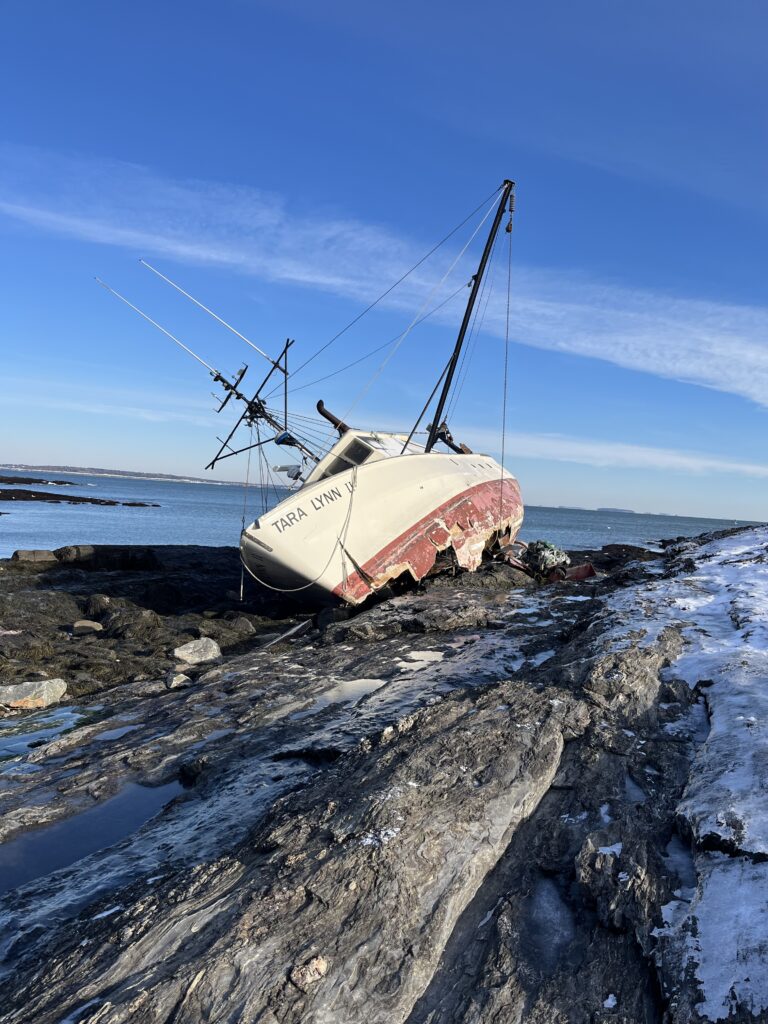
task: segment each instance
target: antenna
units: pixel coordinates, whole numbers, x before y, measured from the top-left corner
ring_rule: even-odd
[[[287,339],[278,360],[274,361],[263,353],[270,364],[270,370],[251,399],[239,389],[248,367],[244,365],[231,381],[161,325],[122,295],[96,276],[97,283],[155,327],[207,369],[215,382],[221,384],[226,394],[217,411],[221,412],[233,396],[243,403],[244,409],[225,440],[219,439],[220,449],[206,468],[212,469],[219,460],[259,447],[271,440],[275,443],[297,448],[305,456],[318,463],[319,457],[308,446],[287,431],[287,352],[294,341]],[[275,371],[283,372],[286,382],[284,424],[280,423],[267,408],[261,395]],[[229,444],[242,422],[250,425],[262,419],[278,433],[275,437],[235,450]],[[188,296],[195,303],[210,312],[193,298]],[[161,277],[165,276],[144,264]],[[248,342],[256,351],[261,352],[257,347]],[[170,281],[179,291],[184,291]],[[232,331],[242,337],[237,331],[230,327]],[[210,313],[218,320],[216,314]]]
[[[176,344],[209,370],[214,377],[220,377],[219,372],[177,338],[122,295],[112,288],[99,278],[95,277],[96,282],[102,287],[119,299],[169,338]]]
[[[278,369],[283,370],[271,357],[237,330],[202,303],[161,272],[152,266],[142,258],[138,261],[144,266],[211,316],[226,328],[237,336]]]

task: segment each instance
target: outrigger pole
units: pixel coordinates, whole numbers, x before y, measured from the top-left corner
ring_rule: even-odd
[[[513,191],[516,183],[506,178],[501,187],[502,194],[477,271],[472,280],[472,287],[463,319],[452,356],[445,373],[445,379],[433,420],[429,427],[429,433],[425,448],[426,453],[430,451],[445,429],[441,421],[473,310],[480,288],[484,272],[492,250],[495,239],[508,203],[511,214],[513,206]]]
[[[283,368],[266,353],[235,328],[172,280],[155,268],[142,258],[138,262],[148,269],[216,320],[227,329],[233,333],[268,361],[276,368],[287,374],[287,370],[283,370]]]
[[[231,381],[155,320],[102,280],[96,277],[97,283],[150,323],[207,369],[215,382],[220,384],[226,393],[217,411],[221,412],[233,396],[244,404],[244,410],[225,440],[218,439],[221,447],[206,468],[212,468],[219,460],[259,446],[264,442],[259,442],[237,450],[232,449],[230,442],[239,426],[244,422],[250,426],[258,420],[263,420],[276,431],[276,437],[268,439],[278,444],[297,448],[306,456],[316,462],[320,459],[311,449],[290,434],[287,428],[288,405],[287,398],[287,353],[294,340],[287,339],[277,360],[273,360],[226,323],[191,296],[187,296],[244,340],[267,359],[271,367],[252,398],[248,398],[239,388],[248,367],[244,365]],[[260,395],[275,371],[283,372],[285,388],[284,413],[285,421],[282,425],[266,407]],[[179,291],[183,291],[169,279],[165,279]]]

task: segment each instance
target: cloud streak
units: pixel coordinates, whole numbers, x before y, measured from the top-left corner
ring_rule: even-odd
[[[534,459],[581,464],[600,468],[639,469],[695,474],[731,474],[768,480],[768,465],[736,461],[704,453],[579,438],[554,434],[514,433],[507,435],[506,447],[510,460]],[[487,436],[485,441],[498,446],[499,438]]]
[[[345,218],[289,212],[281,198],[244,187],[160,178],[143,167],[123,163],[82,161],[25,149],[1,147],[0,214],[42,231],[186,262],[226,267],[268,281],[316,289],[366,304],[421,256],[427,246],[376,225]],[[554,273],[540,268],[524,267],[515,269],[512,327],[514,341],[533,347],[605,361],[620,367],[734,394],[768,408],[768,308],[712,302],[605,284],[575,274]],[[390,306],[414,313],[444,267],[431,276],[419,271],[387,301]],[[489,305],[484,330],[503,337],[504,309],[500,300]],[[468,263],[457,267],[453,288],[469,273]]]
[[[161,396],[115,389],[100,389],[101,401],[95,401],[87,391],[78,392],[75,388],[71,388],[66,398],[56,393],[58,388],[56,381],[45,381],[38,378],[35,384],[45,396],[45,410],[82,413],[94,418],[108,417],[153,423],[176,423],[213,429],[217,426],[217,419],[211,403],[204,400],[186,399],[181,403],[170,394]],[[4,395],[3,404],[5,408],[29,409],[29,397],[27,393],[27,382],[12,377],[7,379],[8,392]]]

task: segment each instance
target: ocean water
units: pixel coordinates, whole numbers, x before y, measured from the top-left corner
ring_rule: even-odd
[[[194,544],[210,546],[237,545],[242,521],[250,522],[261,514],[278,500],[274,492],[266,497],[257,486],[245,491],[242,485],[198,483],[40,472],[0,470],[1,474],[73,480],[74,487],[26,485],[30,489],[127,501],[157,502],[159,508],[133,508],[24,502],[0,502],[0,525],[0,557],[7,557],[20,548],[52,549],[71,544]],[[607,543],[653,544],[664,538],[695,535],[710,530],[742,525],[743,521],[528,506],[521,535],[522,540],[546,539],[563,548],[595,548]]]

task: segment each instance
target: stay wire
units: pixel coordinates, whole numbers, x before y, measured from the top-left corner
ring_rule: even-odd
[[[495,197],[504,185],[498,187],[472,211],[413,266],[361,312],[354,317],[351,321],[292,372],[294,377],[318,356],[329,347],[377,305],[428,259],[447,241],[469,221],[479,211],[487,204],[490,199]]]
[[[247,455],[246,472],[244,486],[243,502],[242,523],[242,530],[244,530],[246,525],[247,499],[248,497],[248,490],[250,482],[250,471],[254,429],[252,423],[250,427],[249,446]]]
[[[504,463],[506,444],[506,424],[508,385],[509,344],[510,311],[512,257],[512,215],[510,210],[510,218],[507,232],[509,237],[508,252],[507,285],[504,356],[503,377],[502,416],[501,449],[501,468],[499,498],[499,522],[500,525],[503,511],[504,469]]]
[[[366,354],[320,378],[314,380],[308,383],[292,389],[292,393],[307,389],[332,378],[361,363],[399,340],[400,334],[373,349]],[[455,291],[422,317],[414,326],[419,326],[450,302],[464,290],[466,286],[463,282]],[[278,389],[276,388],[267,395],[269,399]]]
[[[243,503],[243,509],[241,521],[241,533],[246,529],[246,518],[248,491],[250,479],[250,470],[252,449],[253,437],[253,424],[250,425],[250,446],[248,450],[248,454],[246,468],[246,473],[244,482]],[[240,567],[240,581],[239,600],[241,604],[244,599],[244,565],[241,558]]]
[[[470,336],[464,350],[457,375],[458,381],[450,400],[448,410],[445,418],[448,423],[461,396],[482,328],[487,310],[493,291],[494,281],[493,276],[495,251],[498,235],[494,240],[489,257],[488,264],[470,329]]]
[[[446,281],[464,255],[471,244],[494,209],[496,205],[494,201],[489,207],[463,247],[454,259],[442,277],[432,289],[414,318],[399,338],[378,368],[357,395],[342,418],[345,422],[353,410],[372,386],[384,370],[422,316],[424,310]]]

